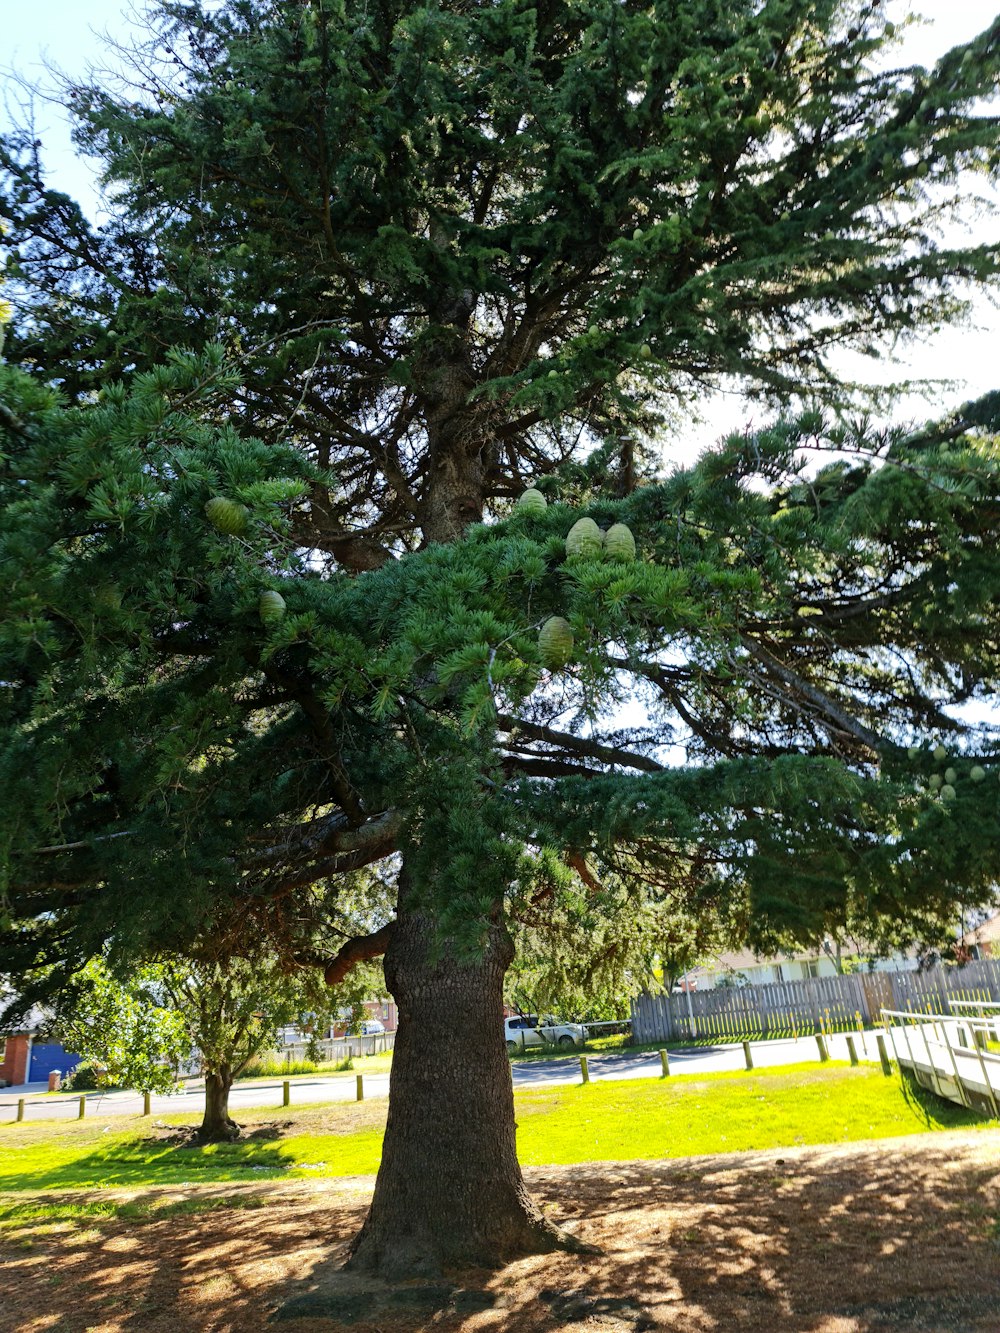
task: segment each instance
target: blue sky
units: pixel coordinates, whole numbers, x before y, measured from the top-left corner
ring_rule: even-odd
[[[12,71],[29,82],[52,85],[44,67],[47,62],[78,78],[90,66],[108,63],[100,38],[102,31],[123,40],[129,35],[131,13],[141,15],[146,6],[141,0],[130,6],[119,0],[37,0],[31,5],[5,0],[2,29],[4,41],[0,73]],[[995,370],[1000,346],[1000,313],[988,301],[979,299],[971,328],[951,328],[908,349],[897,363],[886,357],[877,370],[887,381],[909,377],[956,380],[954,387],[936,387],[928,400],[907,399],[901,407],[901,415],[920,419],[998,386]],[[887,14],[898,21],[915,10],[929,21],[909,30],[901,60],[930,63],[942,50],[983,30],[998,14],[999,0],[888,0]],[[90,170],[74,157],[61,107],[49,100],[36,100],[37,127],[54,184],[94,208]],[[683,433],[666,450],[667,456],[679,457],[721,430],[743,426],[750,412],[738,395],[718,395],[707,411],[706,422]],[[986,219],[970,207],[969,232],[973,237],[996,240],[1000,234],[1000,218]],[[843,362],[842,373],[871,380],[874,367],[857,357]],[[16,107],[21,94],[15,80],[3,78],[9,105]],[[0,125],[7,119],[0,105]]]

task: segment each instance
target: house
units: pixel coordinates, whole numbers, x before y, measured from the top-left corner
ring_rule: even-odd
[[[1000,912],[961,936],[960,944],[966,948],[973,959],[1000,958]]]
[[[0,1086],[18,1086],[28,1083],[42,1083],[47,1081],[51,1072],[58,1069],[64,1077],[81,1061],[79,1056],[66,1052],[62,1045],[45,1039],[46,1017],[40,1010],[33,1008],[18,1024],[10,1026],[5,1033],[0,1033]]]
[[[384,998],[364,1002],[363,1007],[368,1019],[381,1021],[386,1032],[395,1032],[398,1025],[398,1015],[396,1003],[390,998]],[[347,1021],[336,1021],[331,1026],[327,1035],[333,1038],[339,1038],[345,1036],[347,1029]],[[344,1010],[341,1015],[342,1020],[350,1018],[350,1011]]]
[[[747,950],[723,953],[711,961],[686,973],[680,987],[703,991],[725,986],[763,985],[838,975],[837,955],[831,950],[803,950],[775,956],[758,956]],[[848,941],[842,952],[841,967],[848,956],[854,962],[860,953],[864,970],[897,972],[916,970],[917,959],[898,954],[874,960],[870,967],[861,947],[854,941]]]

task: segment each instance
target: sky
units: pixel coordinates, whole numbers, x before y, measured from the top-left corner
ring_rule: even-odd
[[[0,70],[7,102],[15,108],[22,95],[15,75],[31,84],[52,85],[45,64],[54,65],[70,76],[80,77],[90,66],[107,63],[99,34],[125,39],[130,27],[129,13],[143,13],[144,0],[129,5],[123,0],[35,0],[31,5],[2,0]],[[902,419],[923,420],[997,387],[996,365],[1000,357],[1000,309],[981,296],[968,327],[951,327],[875,364],[863,358],[845,358],[838,367],[841,374],[876,383],[913,378],[935,381],[922,397],[905,398],[895,413]],[[887,0],[887,16],[899,24],[908,14],[920,14],[926,22],[908,28],[899,63],[931,63],[943,50],[982,31],[1000,12],[1000,0]],[[74,156],[62,108],[54,101],[36,99],[37,131],[54,184],[93,211],[96,202],[89,168]],[[735,393],[717,395],[705,405],[704,418],[677,430],[663,443],[666,460],[683,461],[726,430],[742,428],[762,412]],[[969,236],[996,241],[1000,235],[1000,219],[981,216],[970,205]],[[0,128],[10,122],[0,103]]]

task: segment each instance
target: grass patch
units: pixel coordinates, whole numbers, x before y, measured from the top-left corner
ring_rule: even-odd
[[[519,1158],[526,1165],[560,1165],[586,1161],[670,1158],[811,1144],[847,1142],[943,1129],[982,1127],[985,1121],[958,1105],[940,1099],[908,1081],[885,1078],[880,1069],[833,1063],[821,1069],[811,1064],[776,1070],[671,1077],[668,1081],[605,1082],[559,1090],[562,1095],[554,1098],[550,1089],[526,1092],[517,1097]]]
[[[527,1165],[559,1165],[593,1161],[654,1159],[820,1143],[835,1143],[951,1128],[979,1128],[986,1122],[964,1109],[897,1078],[886,1079],[878,1068],[809,1064],[780,1070],[677,1076],[664,1080],[616,1081],[519,1092],[515,1099],[520,1160]],[[237,1112],[247,1134],[239,1143],[191,1147],[184,1131],[197,1123],[197,1116],[165,1116],[154,1127],[116,1122],[40,1122],[0,1126],[0,1191],[54,1190],[332,1177],[374,1173],[379,1165],[387,1102],[377,1101]]]

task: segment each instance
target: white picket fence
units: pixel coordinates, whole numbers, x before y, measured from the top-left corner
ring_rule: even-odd
[[[305,1042],[290,1043],[279,1048],[274,1057],[281,1061],[291,1063],[310,1059],[310,1049],[319,1049],[321,1062],[329,1062],[390,1051],[394,1048],[395,1031],[373,1034],[323,1039],[317,1040],[312,1048]]]

